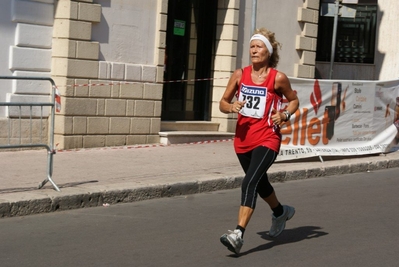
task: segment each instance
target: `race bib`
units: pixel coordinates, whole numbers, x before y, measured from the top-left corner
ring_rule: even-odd
[[[267,96],[267,87],[249,86],[242,84],[239,95],[238,101],[246,101],[246,102],[240,112],[244,116],[262,119],[265,111]]]

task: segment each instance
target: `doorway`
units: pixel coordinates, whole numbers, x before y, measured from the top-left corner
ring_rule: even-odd
[[[211,96],[212,94],[211,89],[212,83],[211,78],[213,66],[214,53],[216,30],[217,6],[217,0],[169,0],[166,38],[165,61],[162,111],[161,120],[172,120],[185,121],[192,120],[205,121],[210,120]]]

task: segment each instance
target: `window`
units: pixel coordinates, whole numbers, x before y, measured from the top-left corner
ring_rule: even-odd
[[[359,63],[363,63],[374,64],[374,59],[377,17],[377,0],[359,0],[357,4],[349,4],[341,3],[337,27],[335,53],[334,62]],[[320,13],[318,31],[317,51],[316,58],[317,61],[331,61],[331,49],[333,34],[335,4],[335,0],[320,0]]]

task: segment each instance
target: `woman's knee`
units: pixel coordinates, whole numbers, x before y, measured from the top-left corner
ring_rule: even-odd
[[[268,183],[262,186],[259,186],[257,190],[260,197],[264,199],[265,198],[269,197],[274,191],[274,189],[270,183]]]

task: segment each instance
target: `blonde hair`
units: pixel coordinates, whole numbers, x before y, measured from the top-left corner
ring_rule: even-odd
[[[266,37],[270,42],[273,48],[273,53],[270,58],[269,61],[269,66],[274,68],[277,67],[279,60],[279,47],[281,50],[282,45],[275,39],[275,33],[270,31],[267,29],[263,27],[262,28],[256,29],[254,33],[255,34],[260,34]]]

